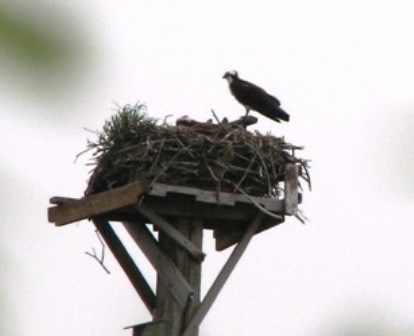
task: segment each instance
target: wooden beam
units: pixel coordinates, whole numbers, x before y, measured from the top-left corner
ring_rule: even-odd
[[[156,302],[156,298],[154,293],[137,266],[110,225],[108,221],[98,218],[94,218],[93,221],[97,230],[102,237],[122,268],[135,289],[148,309],[151,314],[155,308]]]
[[[153,316],[154,320],[164,319],[168,323],[168,329],[166,333],[157,336],[181,336],[182,329],[187,324],[195,309],[200,305],[201,261],[194,259],[187,251],[182,248],[168,235],[162,231],[159,231],[159,248],[170,257],[194,291],[193,295],[189,299],[184,309],[178,305],[164,284],[160,281],[157,282],[157,305]],[[183,235],[192,242],[200,249],[202,249],[202,220],[176,217],[178,218],[169,218],[170,223]],[[196,336],[196,333],[190,336]]]
[[[204,260],[205,254],[179,231],[164,219],[155,212],[146,206],[142,205],[137,209],[139,213],[147,219],[157,228],[162,231],[166,234],[172,239],[180,246],[186,250],[191,255],[200,262]]]
[[[84,219],[94,217],[119,208],[137,203],[139,197],[147,191],[147,188],[145,184],[140,182],[135,182],[122,187],[117,188],[107,191],[82,198],[78,200],[72,200],[57,206],[51,207],[48,210],[48,216],[49,222],[55,223],[55,225],[60,226]],[[64,198],[54,197],[50,201],[62,200]]]
[[[192,299],[188,304],[183,312],[182,326],[186,326],[190,322],[191,318],[200,305],[201,297],[201,278],[202,264],[193,259],[187,258],[188,264],[187,268],[186,277],[191,285],[194,289],[194,295]],[[203,219],[193,218],[195,219],[190,219],[188,223],[183,223],[188,225],[188,235],[192,242],[197,246],[202,248],[203,234]],[[198,330],[196,328],[190,336],[198,336]]]
[[[247,197],[243,194],[232,193],[228,192],[221,192],[217,193],[217,191],[206,190],[192,187],[171,185],[159,183],[154,183],[151,190],[148,194],[151,196],[170,197],[174,199],[178,195],[194,196],[195,201],[202,203],[208,203],[223,206],[235,206],[236,203],[251,204],[255,203],[260,205],[267,210],[271,212],[277,212],[283,209],[281,202],[276,199],[267,197],[257,197],[251,196]]]
[[[285,213],[288,215],[294,215],[297,213],[298,205],[298,168],[295,164],[290,164],[286,166],[285,187]]]
[[[165,321],[152,321],[154,322],[150,322],[138,325],[126,327],[123,329],[133,329],[133,336],[155,336],[164,335],[165,331],[167,328]]]
[[[181,336],[188,336],[192,335],[206,315],[213,304],[219,293],[240,259],[247,247],[251,239],[261,224],[264,214],[259,212],[255,217],[248,227],[241,241],[234,249],[232,253],[220,272],[204,298],[200,306],[193,316],[190,322]]]
[[[157,242],[151,233],[145,225],[137,221],[132,222],[128,221],[123,223],[128,232],[156,270],[162,282],[168,289],[181,308],[185,307],[188,299],[194,292],[192,288],[188,283],[177,267],[159,248]]]
[[[217,251],[221,251],[233,245],[238,243],[242,239],[245,229],[245,225],[239,225],[239,227],[235,227],[233,226],[227,227],[225,225],[221,226],[217,226],[214,230],[214,237],[216,241],[215,247]],[[257,234],[273,227],[279,224],[284,222],[284,220],[278,220],[274,218],[269,216],[265,216],[260,226],[256,232]]]

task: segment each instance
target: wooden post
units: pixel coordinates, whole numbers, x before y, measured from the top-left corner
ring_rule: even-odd
[[[132,238],[137,244],[153,266],[157,271],[158,277],[179,306],[183,309],[187,303],[189,299],[193,294],[193,290],[170,256],[162,250],[156,240],[145,225],[144,223],[137,221],[132,222],[122,222]]]
[[[235,248],[206,295],[198,309],[196,310],[181,336],[190,336],[197,335],[195,332],[213,304],[219,293],[246,249],[250,241],[259,227],[264,217],[263,213],[258,213],[254,219],[249,225],[246,230],[241,241]]]
[[[158,336],[180,336],[184,327],[188,322],[193,313],[198,307],[200,303],[201,265],[201,261],[194,258],[184,249],[163,232],[159,232],[159,241],[160,247],[164,254],[168,255],[178,268],[193,290],[193,293],[184,308],[180,307],[174,299],[159,277],[157,281],[157,300],[156,309],[154,313],[154,321],[163,319],[166,323],[165,333]],[[174,218],[171,222],[173,226],[199,249],[202,250],[202,232],[203,234],[202,220],[198,219],[194,219]],[[193,331],[192,336],[198,336],[198,328]]]
[[[152,313],[155,307],[156,300],[155,295],[137,266],[111,227],[108,221],[97,218],[96,217],[93,221],[97,230],[107,244],[134,287],[137,291],[150,313]]]

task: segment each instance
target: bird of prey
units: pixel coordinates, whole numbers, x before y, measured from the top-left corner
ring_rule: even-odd
[[[289,121],[290,117],[284,110],[280,108],[280,101],[275,97],[269,94],[262,88],[254,84],[239,78],[237,71],[232,70],[225,73],[223,77],[228,81],[229,87],[232,94],[236,99],[240,103],[246,108],[246,117],[250,110],[256,111],[269,118],[277,122],[284,121]]]

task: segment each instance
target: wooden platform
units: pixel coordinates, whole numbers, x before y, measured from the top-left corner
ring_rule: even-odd
[[[142,209],[152,209],[157,215],[162,217],[199,218],[203,219],[203,228],[214,230],[214,236],[216,240],[216,250],[222,250],[236,243],[240,238],[245,229],[246,224],[250,222],[258,210],[265,211],[265,217],[257,232],[261,232],[283,222],[285,215],[292,215],[296,213],[298,204],[297,176],[296,167],[292,166],[285,182],[285,194],[283,199],[250,197],[242,194],[210,191],[194,188],[161,184],[155,184],[150,188],[141,183],[136,182],[125,186],[79,199],[63,197],[52,197],[50,201],[54,205],[48,209],[48,220],[58,226],[65,225],[85,219],[90,219],[97,216],[109,221],[139,220],[150,224],[147,217],[142,215]]]
[[[296,165],[288,165],[286,169],[283,197],[279,199],[252,197],[248,195],[203,190],[189,187],[155,184],[150,187],[138,182],[82,198],[52,197],[50,201],[52,205],[48,210],[49,221],[60,226],[86,219],[90,219],[102,238],[110,249],[151,314],[152,322],[132,326],[134,336],[197,336],[199,327],[254,235],[282,223],[287,215],[296,215],[299,201],[298,184],[298,171]],[[216,243],[216,249],[220,251],[233,245],[237,244],[205,296],[201,299],[201,268],[205,255],[202,250],[203,230],[213,230]],[[123,225],[133,240],[147,258],[157,272],[156,294],[152,289],[129,253],[111,226],[113,222]],[[148,228],[150,224],[159,232],[157,239]]]

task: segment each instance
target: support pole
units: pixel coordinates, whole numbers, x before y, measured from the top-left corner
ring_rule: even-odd
[[[194,311],[200,304],[201,266],[201,261],[195,259],[164,232],[159,232],[159,241],[161,250],[170,257],[193,289],[193,294],[184,308],[179,306],[175,301],[166,287],[159,277],[157,283],[157,302],[156,309],[154,313],[154,321],[159,320],[164,320],[168,324],[164,334],[158,336],[180,336],[184,327],[188,322]],[[170,221],[177,230],[195,245],[198,249],[202,250],[202,239],[203,229],[202,220],[195,219],[176,218]],[[190,336],[195,336],[199,335],[197,327]]]
[[[263,213],[259,212],[256,216],[253,221],[248,227],[241,241],[234,249],[231,255],[225,264],[211,287],[202,302],[200,307],[198,308],[187,327],[181,336],[193,336],[195,330],[197,330],[200,324],[213,304],[218,295],[246,249],[251,239],[254,235],[262,222],[263,217]]]
[[[163,283],[168,289],[169,292],[180,307],[184,308],[193,293],[193,290],[185,278],[177,267],[172,261],[170,257],[159,248],[159,245],[156,240],[148,229],[145,224],[138,221],[124,221],[123,223],[128,232],[156,270],[158,275]]]
[[[113,230],[108,221],[95,217],[93,221],[96,228],[115,257],[124,271],[128,278],[148,309],[151,314],[155,308],[156,299],[155,295],[142,274],[116,234]]]

